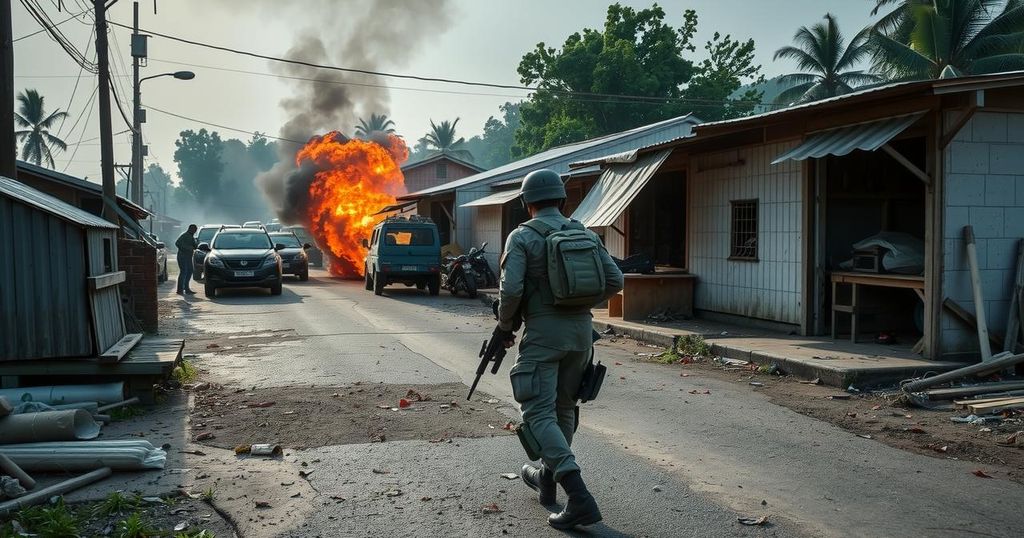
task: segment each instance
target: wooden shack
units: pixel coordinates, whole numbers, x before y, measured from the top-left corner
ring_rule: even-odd
[[[118,284],[125,280],[125,273],[117,269],[117,225],[12,179],[0,176],[0,243],[10,248],[0,261],[0,327],[4,336],[0,340],[0,361],[19,361],[36,359],[101,356],[119,344],[126,335]]]

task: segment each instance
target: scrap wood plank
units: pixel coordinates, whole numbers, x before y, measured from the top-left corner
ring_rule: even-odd
[[[100,362],[107,363],[117,362],[124,358],[142,339],[143,335],[139,332],[126,335],[105,351],[99,355]]]
[[[977,330],[977,319],[975,315],[965,309],[952,299],[947,297],[943,301],[942,306],[955,317],[972,329]],[[988,337],[992,345],[999,349],[1003,349],[1003,340],[1002,335],[992,331],[988,331]]]
[[[954,400],[953,403],[956,408],[963,409],[973,405],[996,402],[1011,399],[1010,397],[1002,396],[1004,397],[982,398],[976,399]]]
[[[1024,409],[1024,401],[1018,402],[1009,402],[1003,403],[999,402],[995,402],[985,405],[991,405],[991,407],[978,408],[970,407],[971,411],[976,414],[993,414],[1000,413],[1011,410]]]
[[[987,411],[996,412],[991,410],[1003,408],[1008,405],[1019,404],[1024,408],[1024,398],[1004,398],[995,401],[984,403],[974,404],[968,405],[968,409],[976,412],[981,411]]]
[[[955,399],[956,398],[983,394],[1000,393],[1009,391],[1024,390],[1024,381],[1002,381],[998,382],[984,383],[961,387],[930,389],[925,391],[929,398],[933,400]]]

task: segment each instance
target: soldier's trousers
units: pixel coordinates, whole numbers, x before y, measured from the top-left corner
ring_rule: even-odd
[[[566,351],[530,344],[520,345],[518,360],[509,373],[515,399],[520,405],[523,418],[541,448],[540,455],[545,465],[554,472],[555,480],[559,479],[566,473],[580,469],[570,448],[576,424],[575,409],[577,401],[576,396],[590,351]]]

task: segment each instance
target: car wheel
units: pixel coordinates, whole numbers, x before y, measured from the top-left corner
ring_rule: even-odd
[[[297,275],[300,281],[304,281],[302,282],[308,281],[309,277],[308,271]]]
[[[468,297],[472,299],[477,297],[477,288],[475,278],[465,278],[466,285],[466,289]]]
[[[364,286],[367,291],[373,290],[373,280],[369,271],[367,270],[364,275]]]
[[[429,293],[431,296],[435,296],[439,295],[440,287],[440,276],[432,277],[428,283]]]
[[[204,291],[207,298],[214,298],[216,295],[216,287],[209,282],[204,283]]]
[[[283,286],[281,281],[279,281],[275,284],[270,287],[271,295],[275,295],[276,296],[281,295],[283,290]]]
[[[383,277],[379,275],[375,272],[373,279],[373,288],[374,294],[379,296],[382,295],[385,285],[385,281]]]
[[[416,286],[417,290],[423,290],[425,289],[427,285],[426,281],[421,280],[421,281],[416,282]]]

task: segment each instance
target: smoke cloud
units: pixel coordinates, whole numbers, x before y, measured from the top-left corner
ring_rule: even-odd
[[[451,17],[449,0],[375,0],[371,2],[356,0],[287,3],[271,0],[263,0],[267,10],[281,16],[281,9],[289,11],[288,16],[297,17],[301,12],[313,27],[300,32],[286,54],[286,58],[315,63],[381,71],[405,67],[413,57],[421,53],[428,38],[435,38],[447,29]],[[293,81],[294,93],[279,103],[290,119],[281,127],[279,137],[294,141],[304,142],[313,136],[334,130],[351,133],[360,117],[368,118],[371,113],[388,114],[390,101],[387,81],[378,76],[326,70],[291,64],[273,63],[272,68],[280,74],[311,79],[316,81]],[[273,168],[257,177],[256,182],[283,222],[301,224],[303,212],[308,200],[309,185],[316,171],[307,166],[297,169],[294,156],[301,146],[283,141],[278,144],[281,159]]]

